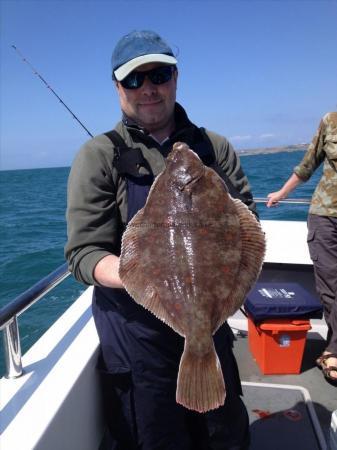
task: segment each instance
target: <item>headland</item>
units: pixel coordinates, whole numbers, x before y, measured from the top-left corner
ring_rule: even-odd
[[[306,151],[308,147],[309,144],[303,144],[305,143],[301,144],[291,145],[286,146],[272,147],[259,148],[243,149],[237,149],[236,152],[241,156],[260,154],[265,154],[274,153],[285,152]]]

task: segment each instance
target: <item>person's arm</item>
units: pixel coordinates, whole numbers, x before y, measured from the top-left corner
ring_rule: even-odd
[[[69,264],[69,268],[77,280],[88,285],[98,284],[120,286],[120,281],[118,275],[118,256],[121,230],[120,217],[116,197],[118,175],[112,167],[113,151],[110,141],[104,136],[99,136],[85,144],[77,156],[72,166],[68,181],[67,214],[67,222],[68,240],[65,250],[65,254]]]
[[[268,207],[272,207],[277,205],[279,201],[288,197],[289,193],[293,191],[303,180],[295,173],[293,173],[279,191],[274,192],[267,195],[268,199],[269,199],[266,205]]]
[[[286,198],[301,182],[306,182],[323,161],[325,156],[324,149],[324,141],[325,125],[324,120],[321,120],[317,131],[302,160],[299,165],[294,168],[294,172],[280,190],[266,195],[269,199],[266,205],[268,207],[276,206],[279,200]]]

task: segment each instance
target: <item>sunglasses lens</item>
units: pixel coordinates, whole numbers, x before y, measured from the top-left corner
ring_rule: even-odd
[[[153,84],[159,85],[168,82],[172,77],[172,67],[170,66],[164,66],[151,70],[153,71],[149,71],[148,76]]]
[[[122,86],[126,89],[137,89],[141,87],[147,75],[153,84],[158,85],[163,84],[167,82],[171,79],[174,70],[172,66],[164,66],[153,69],[149,71],[140,72],[134,71],[132,72],[120,82]]]
[[[143,84],[145,77],[145,72],[139,72],[133,71],[135,72],[132,72],[126,77],[121,81],[121,84],[124,88],[129,89],[138,89]]]

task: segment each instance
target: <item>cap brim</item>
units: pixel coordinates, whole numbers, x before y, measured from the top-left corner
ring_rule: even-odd
[[[130,73],[138,67],[144,64],[151,63],[162,63],[174,65],[177,64],[176,58],[172,56],[164,54],[146,54],[148,55],[143,55],[135,58],[131,60],[124,64],[114,71],[114,75],[117,81],[121,81]]]

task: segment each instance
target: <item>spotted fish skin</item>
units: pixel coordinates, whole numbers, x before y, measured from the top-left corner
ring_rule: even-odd
[[[211,169],[205,166],[199,158],[186,144],[176,143],[168,157],[166,168],[155,180],[145,205],[130,222],[123,236],[119,273],[125,288],[135,301],[145,307],[185,338],[185,346],[180,365],[177,384],[177,401],[187,408],[202,412],[219,407],[225,400],[225,385],[219,361],[215,351],[212,336],[225,320],[239,308],[259,275],[264,257],[265,241],[259,222],[244,204],[230,196],[222,179]]]

